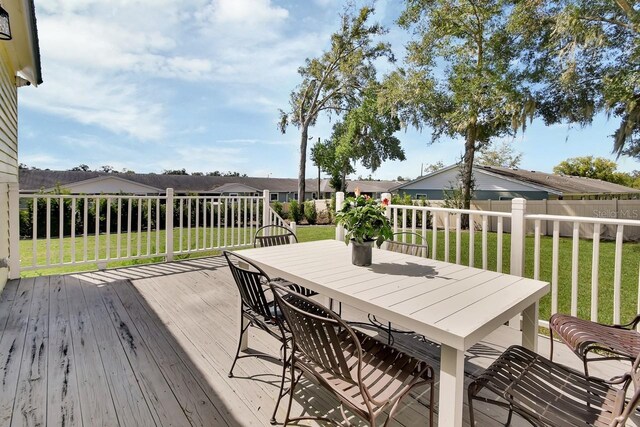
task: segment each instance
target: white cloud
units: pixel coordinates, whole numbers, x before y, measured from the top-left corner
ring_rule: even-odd
[[[110,131],[116,134],[125,134],[142,140],[159,139],[164,136],[164,127],[162,123],[163,108],[161,104],[148,100],[133,83],[121,82],[115,77],[109,77],[98,74],[92,76],[80,71],[51,65],[47,70],[48,79],[46,89],[40,88],[24,93],[29,95],[21,98],[21,102],[24,106],[56,115],[87,125],[93,125]]]

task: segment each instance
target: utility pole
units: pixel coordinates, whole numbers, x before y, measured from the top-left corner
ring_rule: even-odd
[[[318,181],[317,186],[318,184],[317,200],[320,200],[321,182],[321,169],[319,163],[318,166]],[[318,144],[320,144],[320,142],[321,138],[319,137],[318,137]]]

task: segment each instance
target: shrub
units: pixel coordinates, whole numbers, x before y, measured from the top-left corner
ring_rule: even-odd
[[[293,221],[297,223],[301,221],[303,217],[303,213],[297,200],[293,200],[290,202],[289,209],[289,218]]]
[[[276,212],[276,214],[282,218],[284,218],[284,212],[283,205],[282,203],[278,201],[274,201],[271,205],[272,209]]]
[[[304,203],[304,215],[306,218],[309,224],[314,225],[312,224],[316,224],[318,215],[315,202],[314,200],[311,200]]]

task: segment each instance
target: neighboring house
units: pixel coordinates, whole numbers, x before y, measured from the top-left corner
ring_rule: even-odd
[[[21,193],[36,193],[40,191],[50,192],[59,187],[74,194],[114,194],[121,193],[147,195],[164,194],[167,188],[173,188],[176,194],[245,195],[258,195],[269,189],[271,201],[287,202],[297,199],[297,180],[288,178],[229,177],[123,173],[119,174],[99,172],[37,170],[31,169],[21,169],[19,173],[20,189]],[[352,193],[357,186],[363,193],[377,197],[399,183],[395,181],[349,181],[347,189]],[[318,198],[318,179],[307,179],[305,198],[309,200],[330,198],[334,191],[329,185],[329,180],[325,179],[320,180],[320,189]]]
[[[475,184],[474,199],[479,200],[507,200],[519,197],[532,200],[575,198],[587,198],[619,196],[627,198],[640,197],[640,190],[635,189],[595,179],[551,174],[542,172],[528,170],[476,165],[474,169],[474,180]],[[409,194],[414,198],[424,197],[433,200],[441,200],[446,198],[445,190],[459,187],[460,174],[458,165],[452,165],[438,171],[394,187],[390,190],[402,194]]]
[[[19,208],[17,200],[9,197],[10,188],[18,182],[18,105],[17,88],[29,85],[37,86],[42,83],[39,46],[33,0],[4,0],[1,5],[8,12],[12,38],[11,40],[0,40],[0,113],[0,243],[0,291],[4,286],[8,276],[7,262],[11,263],[19,260],[19,253],[12,253],[9,247],[10,221],[10,215],[16,216]]]

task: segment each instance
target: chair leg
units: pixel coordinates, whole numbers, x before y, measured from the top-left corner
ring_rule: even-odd
[[[290,363],[291,385],[289,391],[289,400],[286,414],[284,422],[283,427],[287,426],[290,420],[290,415],[294,394],[295,385],[298,383],[295,377],[295,370],[293,356],[292,354]]]
[[[248,329],[250,325],[250,323],[249,323],[243,328],[241,322],[240,327],[240,332],[238,342],[237,350],[228,375],[229,379],[233,377],[233,370],[238,359],[242,343],[242,339],[244,334]]]
[[[473,403],[473,396],[474,394],[471,386],[469,386],[468,391],[468,400],[469,412],[470,426],[473,427],[475,426],[474,414]],[[430,424],[431,427],[433,422],[432,419],[433,415],[433,411],[431,411]],[[431,407],[432,405],[433,407],[433,401],[432,403]]]
[[[281,400],[284,394],[283,392],[288,364],[286,348],[286,343],[283,347],[283,367],[279,392],[278,396],[270,422],[273,425],[277,424],[276,418],[276,414]]]
[[[587,378],[589,375],[588,368],[588,364],[587,355],[585,354],[581,357],[583,358],[583,362],[585,375]]]
[[[551,328],[549,328],[550,334],[550,355],[549,360],[552,361],[553,361],[554,340],[553,337],[553,329]]]

